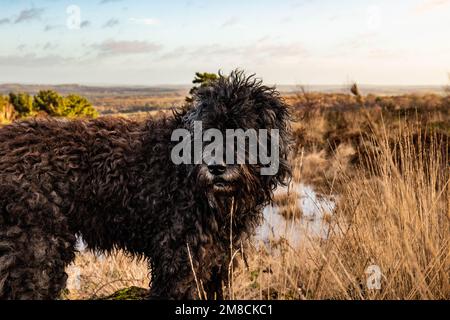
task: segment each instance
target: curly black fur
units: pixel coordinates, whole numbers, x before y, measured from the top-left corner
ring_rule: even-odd
[[[230,233],[231,213],[234,245],[239,246],[242,239],[251,235],[262,219],[261,208],[271,200],[273,191],[278,184],[284,184],[291,175],[287,160],[290,139],[289,118],[286,106],[275,89],[263,86],[261,82],[236,71],[197,91],[191,103],[173,116],[139,122],[117,118],[102,118],[86,121],[71,121],[44,119],[30,119],[0,128],[0,299],[57,299],[66,282],[65,268],[74,258],[76,235],[81,235],[90,249],[108,252],[116,248],[124,249],[131,254],[147,258],[152,272],[151,297],[178,299],[199,297],[192,268],[210,298],[222,298],[222,286],[227,283],[227,271],[230,259]],[[176,142],[170,142],[173,129],[184,128],[191,130],[195,120],[202,120],[204,129],[211,127],[221,129],[229,128],[280,129],[280,166],[277,176],[260,176],[258,165],[227,166],[226,173],[230,188],[228,192],[216,192],[204,165],[176,165],[171,162],[170,153]],[[191,252],[192,266],[187,250]]]

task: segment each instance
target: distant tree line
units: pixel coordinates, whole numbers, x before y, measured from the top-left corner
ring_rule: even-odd
[[[32,96],[27,93],[15,93],[11,92],[8,96],[0,96],[0,121],[5,122],[12,121],[16,119],[31,116],[35,116],[41,114],[57,117],[97,117],[98,113],[86,98],[75,94],[71,94],[65,97],[52,90],[43,90],[38,92],[35,96]]]

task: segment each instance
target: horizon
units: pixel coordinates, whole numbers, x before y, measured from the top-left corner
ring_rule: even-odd
[[[4,39],[0,52],[0,83],[8,84],[45,85],[71,84],[113,86],[148,86],[189,85],[195,72],[216,72],[221,69],[226,73],[238,67],[268,82],[282,86],[344,86],[353,82],[366,86],[446,86],[450,67],[450,44],[445,40],[450,26],[450,0],[434,0],[362,1],[350,0],[338,4],[330,0],[319,2],[311,0],[287,0],[275,3],[268,0],[257,2],[207,2],[198,0],[176,1],[169,3],[114,0],[79,1],[53,0],[29,1],[0,0],[2,11],[0,15],[0,36]]]
[[[22,86],[72,86],[95,87],[102,87],[109,88],[107,87],[136,88],[140,87],[145,88],[152,88],[182,87],[191,88],[194,83],[164,83],[146,84],[106,83],[74,83],[68,82],[66,83],[62,82],[48,83],[26,82],[0,82],[0,86],[15,86],[13,85]],[[293,84],[285,83],[266,83],[267,86],[286,87],[315,87],[338,88],[346,88],[355,83],[360,87],[401,88],[415,87],[428,88],[440,88],[444,89],[448,86],[446,83],[440,84],[376,84],[364,83],[350,82],[348,83],[338,83],[334,84],[320,83],[303,83],[299,84],[291,83]]]

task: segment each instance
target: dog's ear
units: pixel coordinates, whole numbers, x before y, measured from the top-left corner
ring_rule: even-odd
[[[260,86],[258,91],[260,91],[254,101],[260,118],[261,123],[259,124],[261,128],[272,129],[278,130],[278,143],[272,143],[271,134],[268,134],[269,140],[267,146],[278,147],[279,161],[278,169],[274,174],[261,176],[264,187],[266,189],[268,198],[271,198],[273,190],[279,185],[287,186],[291,180],[292,173],[289,158],[291,152],[292,138],[290,122],[291,118],[288,106],[275,88]],[[270,150],[270,154],[274,151]]]

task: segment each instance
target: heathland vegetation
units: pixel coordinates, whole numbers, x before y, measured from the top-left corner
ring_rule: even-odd
[[[294,191],[277,194],[274,201],[286,219],[284,232],[288,235],[270,239],[268,246],[253,246],[248,253],[248,266],[237,269],[234,287],[229,290],[233,297],[245,298],[294,299],[449,299],[450,237],[450,107],[448,96],[428,95],[411,95],[380,97],[369,95],[363,96],[354,91],[352,95],[332,95],[302,92],[291,100],[295,143],[293,156],[294,184],[312,185],[321,196],[334,202],[335,206],[327,210],[318,206],[316,214],[323,232],[313,235],[294,221],[312,217],[302,217],[301,197]],[[303,233],[300,243],[295,246],[288,240],[291,233]],[[379,271],[379,286],[368,286]]]
[[[266,214],[266,225],[269,232],[235,250],[238,267],[230,270],[232,285],[225,290],[229,299],[449,299],[450,241],[450,101],[449,95],[435,94],[405,94],[396,96],[362,95],[356,85],[347,94],[308,92],[304,90],[284,96],[290,105],[293,118],[294,146],[292,154],[294,176],[290,187],[276,192],[273,205]],[[82,266],[80,290],[69,291],[69,298],[88,298],[101,296],[127,286],[146,287],[150,276],[146,272],[146,263],[133,260],[118,252],[105,261],[90,253],[80,254],[74,266]],[[312,201],[316,207],[311,214],[304,205],[310,195],[303,193],[300,189],[312,187],[318,195]],[[325,200],[334,205],[328,208],[320,205]],[[271,220],[280,220],[278,216],[283,216],[282,223],[272,224]]]
[[[55,91],[51,90],[43,90],[32,96],[27,93],[20,92],[18,93],[11,92],[8,96],[0,96],[0,122],[7,123],[22,118],[33,116],[43,116],[66,117],[70,118],[77,117],[97,117],[98,113],[92,105],[86,98],[76,94],[70,94],[64,97],[60,95]]]
[[[233,284],[225,290],[228,299],[450,299],[450,159],[450,91],[439,93],[412,93],[397,95],[364,94],[355,84],[345,93],[308,92],[305,88],[283,95],[291,108],[294,139],[292,154],[293,178],[290,187],[275,192],[274,205],[266,210],[266,232],[238,248],[233,248],[238,265],[229,272]],[[69,280],[65,298],[98,298],[130,286],[146,287],[151,276],[144,261],[136,261],[120,251],[106,257],[83,251],[77,255],[75,263],[68,268]],[[3,117],[9,121],[43,112],[53,116],[95,116],[96,112],[86,99],[75,95],[60,96],[54,92],[43,91],[32,97],[26,94],[12,94],[0,98],[0,109]],[[139,109],[136,117],[148,116],[141,110],[165,112],[184,103],[184,96],[178,90],[172,90],[163,95],[152,95],[151,100],[142,99],[152,107]],[[301,191],[306,188],[314,189],[313,209],[303,206],[310,196]],[[113,110],[114,96],[108,96],[108,108],[99,111]],[[201,79],[212,80],[207,74],[198,74],[197,86],[202,84]],[[121,95],[118,99],[119,103],[136,97]],[[326,207],[320,205],[324,200],[333,205]],[[272,218],[282,223],[272,224]]]

